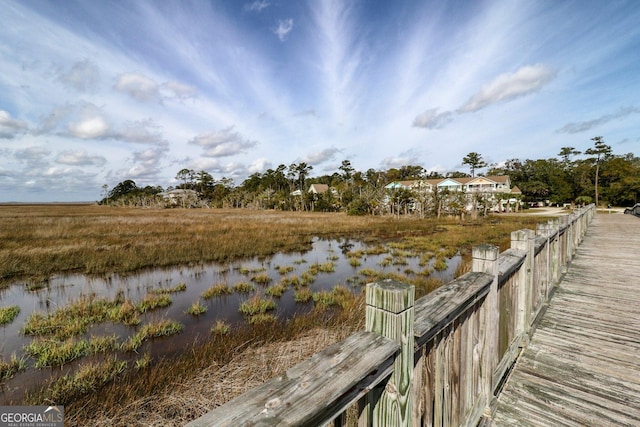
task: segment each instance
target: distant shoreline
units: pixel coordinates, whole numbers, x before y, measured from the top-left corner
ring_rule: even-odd
[[[78,201],[74,202],[0,202],[0,206],[28,206],[33,205],[31,206],[54,205],[92,205],[98,203],[95,201]]]

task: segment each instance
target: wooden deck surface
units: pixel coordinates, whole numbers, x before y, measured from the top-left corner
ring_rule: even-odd
[[[530,343],[517,362],[498,399],[497,409],[491,426],[640,426],[640,219],[631,215],[613,214],[598,214],[589,228],[585,238],[535,331]]]

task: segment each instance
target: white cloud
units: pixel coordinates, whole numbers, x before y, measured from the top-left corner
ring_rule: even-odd
[[[270,6],[270,3],[265,0],[257,0],[253,2],[245,4],[244,6],[244,10],[246,11],[255,12],[260,12],[264,9]]]
[[[233,131],[233,126],[217,131],[206,133],[197,136],[190,141],[191,144],[199,145],[205,149],[204,156],[209,157],[222,157],[231,156],[245,152],[250,148],[254,147],[259,143],[244,138],[237,132]]]
[[[556,77],[556,71],[542,64],[536,64],[522,67],[512,73],[508,73],[502,74],[489,83],[484,86],[481,91],[472,96],[463,106],[457,110],[461,113],[474,112],[496,103],[504,101],[509,101],[522,96],[538,91]]]
[[[316,165],[320,164],[326,161],[334,159],[337,153],[342,151],[334,147],[332,147],[313,153],[309,154],[300,160],[301,161],[309,164]]]
[[[260,173],[265,171],[268,169],[272,168],[272,163],[266,158],[258,158],[260,159],[256,159],[248,166],[247,171],[252,174],[255,173]]]
[[[443,127],[447,124],[453,120],[453,113],[449,111],[438,113],[439,109],[437,108],[431,108],[416,116],[413,122],[413,127],[418,127],[432,129],[438,129]]]
[[[102,166],[106,163],[106,159],[102,156],[92,155],[89,154],[85,151],[64,151],[59,153],[55,160],[57,163],[62,164],[76,166]]]
[[[76,138],[85,139],[93,139],[106,137],[108,134],[109,126],[104,117],[97,115],[88,117],[69,124],[68,129],[69,133]]]
[[[28,126],[26,122],[12,118],[8,112],[4,110],[0,110],[0,139],[12,139],[14,138],[28,129]]]
[[[280,20],[277,28],[273,31],[278,37],[281,42],[284,42],[286,39],[288,34],[292,31],[293,27],[293,19],[288,19],[284,20]]]
[[[119,75],[113,88],[122,93],[124,93],[139,101],[144,102],[159,101],[160,99],[159,85],[152,79],[141,74],[135,73],[124,73]]]
[[[57,79],[67,87],[82,92],[93,90],[97,85],[99,78],[99,69],[91,60],[87,59],[83,61],[77,62],[66,72],[60,72]]]

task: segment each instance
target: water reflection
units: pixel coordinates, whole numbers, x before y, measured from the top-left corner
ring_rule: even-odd
[[[172,302],[169,306],[151,311],[141,315],[142,324],[161,319],[173,319],[184,325],[183,332],[168,339],[158,339],[145,343],[138,353],[148,352],[154,357],[175,353],[187,348],[196,340],[206,339],[215,323],[222,320],[233,327],[246,322],[237,309],[242,302],[255,295],[264,295],[267,287],[295,277],[302,277],[313,265],[331,264],[333,272],[318,272],[309,288],[313,292],[330,290],[337,285],[346,287],[356,294],[361,292],[366,281],[365,270],[383,273],[399,273],[410,276],[433,268],[420,264],[420,257],[414,254],[394,254],[391,249],[373,250],[355,239],[327,240],[315,238],[309,251],[301,253],[277,254],[268,258],[255,258],[236,261],[226,264],[208,264],[193,267],[144,271],[136,274],[112,276],[101,278],[78,275],[63,275],[51,278],[47,287],[36,291],[28,291],[25,283],[16,283],[0,292],[0,307],[18,305],[21,311],[12,323],[0,327],[2,342],[0,350],[3,360],[7,361],[12,354],[24,356],[24,348],[33,338],[22,335],[21,329],[31,314],[37,312],[50,313],[84,297],[93,296],[98,298],[113,299],[118,295],[135,302],[142,300],[149,292],[160,289],[168,289],[182,283],[186,284],[186,290],[169,294]],[[18,402],[25,390],[51,376],[70,372],[78,362],[68,364],[62,368],[34,369],[30,360],[28,370],[3,383],[0,389],[0,404]],[[215,284],[226,284],[232,287],[239,282],[250,282],[255,275],[268,276],[268,284],[254,284],[255,291],[248,293],[235,293],[203,300],[202,293]],[[273,298],[277,303],[276,316],[286,319],[313,309],[313,302],[301,303],[295,301],[293,287],[289,287],[279,298]],[[106,322],[91,326],[85,337],[116,334],[123,343],[137,328]],[[445,271],[431,271],[431,275],[445,282],[450,281],[461,260],[459,256],[449,260]],[[200,317],[187,314],[188,309],[196,300],[208,308]]]

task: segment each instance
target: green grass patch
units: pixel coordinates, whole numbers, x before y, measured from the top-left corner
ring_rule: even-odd
[[[220,297],[220,296],[232,294],[233,292],[231,288],[228,284],[220,283],[210,287],[203,292],[201,296],[205,299],[210,299],[214,297]]]
[[[245,293],[250,293],[255,291],[256,289],[254,285],[250,283],[246,282],[241,282],[236,284],[235,284],[233,288],[234,292]]]
[[[166,307],[172,303],[170,296],[166,294],[147,294],[143,299],[143,300],[138,303],[136,307],[139,312],[143,313],[159,308]]]
[[[107,384],[113,381],[126,371],[127,367],[127,362],[118,360],[115,356],[105,361],[97,363],[89,363],[81,366],[72,374],[64,376],[56,380],[43,391],[27,397],[26,404],[40,404],[44,401],[49,401],[61,405],[65,405],[76,400],[80,397],[97,391]]]
[[[62,366],[72,361],[80,358],[86,356],[99,353],[105,353],[119,349],[118,338],[114,335],[102,337],[93,337],[89,340],[83,339],[80,340],[68,339],[64,341],[58,341],[51,339],[35,339],[28,345],[24,347],[25,352],[36,360],[35,368],[52,367]]]
[[[0,382],[11,378],[18,373],[24,371],[26,368],[26,362],[24,358],[18,358],[14,353],[8,361],[0,360]]]
[[[207,307],[200,302],[200,300],[198,300],[192,304],[187,310],[187,313],[196,316],[203,314],[207,311]]]
[[[230,329],[230,325],[222,320],[218,320],[215,325],[213,325],[210,332],[216,335],[225,335],[229,333]]]
[[[269,299],[261,298],[258,296],[254,296],[240,304],[239,310],[243,315],[248,316],[254,316],[258,314],[263,314],[276,308],[276,304],[273,300]]]
[[[310,289],[306,288],[305,288],[295,291],[294,296],[295,303],[296,302],[301,303],[305,303],[310,301],[313,297],[313,293]]]
[[[20,311],[19,306],[10,306],[8,307],[4,307],[0,308],[0,326],[8,324],[12,322],[16,318]]]
[[[288,286],[283,283],[279,283],[272,286],[271,286],[265,290],[265,294],[269,296],[280,297],[288,290]]]
[[[186,283],[182,282],[175,286],[168,288],[160,288],[151,290],[150,293],[157,294],[171,294],[186,291],[187,287]]]
[[[154,338],[173,335],[182,331],[183,325],[176,321],[170,320],[161,320],[161,321],[144,325],[140,330],[133,335],[126,341],[122,345],[122,350],[127,351],[136,351],[141,346],[143,342],[149,339]]]
[[[271,280],[268,274],[266,273],[262,273],[251,277],[251,281],[262,285],[267,285]]]
[[[294,271],[296,269],[292,266],[276,266],[275,268],[278,272],[280,275],[284,275]]]

